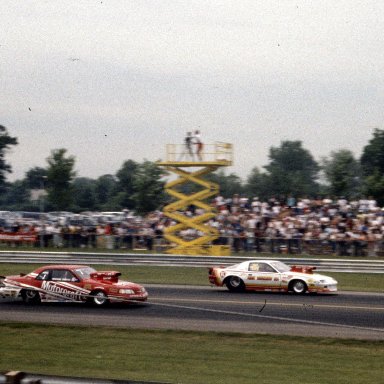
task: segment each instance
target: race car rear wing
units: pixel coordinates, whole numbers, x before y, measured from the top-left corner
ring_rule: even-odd
[[[121,277],[121,273],[117,271],[98,271],[100,272],[95,272],[90,274],[90,278],[97,280],[99,280],[111,282],[113,283],[118,282],[118,279],[120,275]]]
[[[314,270],[317,268],[313,266],[300,266],[292,265],[290,271],[295,272],[310,274],[313,274],[313,270]]]

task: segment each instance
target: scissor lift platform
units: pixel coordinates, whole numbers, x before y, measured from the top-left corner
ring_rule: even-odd
[[[156,163],[179,177],[165,185],[165,191],[176,200],[163,208],[164,215],[174,220],[176,224],[165,229],[164,235],[171,245],[166,253],[194,255],[222,255],[229,254],[229,246],[212,245],[213,241],[219,237],[219,231],[206,223],[216,216],[215,209],[206,201],[219,193],[219,185],[203,178],[223,166],[230,166],[233,162],[233,148],[231,144],[225,143],[216,143],[211,146],[205,146],[200,160],[195,159],[183,145],[167,144],[167,160]],[[202,210],[202,214],[195,216],[188,216],[184,213],[190,205]],[[198,233],[197,237],[187,240],[180,233],[188,229],[194,229]],[[200,190],[188,194],[182,189],[189,183],[195,184]]]

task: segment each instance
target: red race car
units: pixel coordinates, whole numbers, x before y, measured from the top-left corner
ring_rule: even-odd
[[[134,283],[125,281],[119,281],[120,272],[114,271],[102,271],[98,272],[94,269],[88,266],[78,265],[50,265],[39,268],[28,274],[22,274],[15,276],[0,277],[0,297],[21,297],[25,303],[32,304],[43,302],[86,302],[91,303],[97,306],[103,306],[111,302],[120,302],[143,301],[147,300],[148,294],[144,287]]]

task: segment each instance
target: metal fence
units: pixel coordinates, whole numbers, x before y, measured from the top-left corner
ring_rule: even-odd
[[[221,237],[211,243],[215,245],[226,245],[230,247],[231,253],[244,254],[260,254],[265,253],[299,255],[326,255],[361,257],[384,257],[384,240],[373,241],[352,239],[331,240],[327,239],[294,239],[263,237],[249,238],[237,236],[239,237]],[[162,236],[136,234],[128,235],[99,235],[92,233],[68,233],[66,234],[50,234],[36,235],[33,239],[20,237],[9,238],[0,238],[0,246],[4,249],[26,247],[33,249],[39,248],[76,249],[125,250],[144,250],[162,253],[170,246]]]

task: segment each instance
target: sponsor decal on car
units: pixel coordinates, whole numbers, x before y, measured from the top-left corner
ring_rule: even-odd
[[[62,287],[55,283],[48,281],[43,281],[42,284],[41,288],[42,290],[47,292],[48,293],[52,293],[70,299],[77,301],[81,301],[82,296],[84,296],[84,292],[78,290],[76,286],[75,288],[74,286],[75,290]]]
[[[272,277],[270,276],[261,276],[257,277],[257,280],[267,281],[271,281],[272,279]]]

